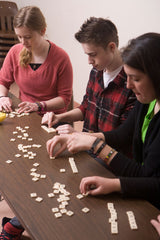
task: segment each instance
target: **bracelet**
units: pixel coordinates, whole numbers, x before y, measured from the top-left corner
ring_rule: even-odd
[[[99,154],[105,146],[106,144],[104,141],[102,144],[98,149],[96,153],[96,155],[100,155]]]
[[[91,149],[89,150],[93,153],[94,153],[94,149],[100,141],[104,141],[100,138],[96,138],[96,139],[92,145]]]
[[[105,160],[109,160],[109,159],[111,156],[115,151],[115,149],[111,149],[107,156],[106,155]]]
[[[45,101],[41,101],[43,102],[40,102],[41,106],[41,111],[46,111],[47,110],[47,106]]]
[[[41,106],[40,102],[34,102],[36,103],[38,107],[38,111],[40,112],[42,108],[42,104]]]

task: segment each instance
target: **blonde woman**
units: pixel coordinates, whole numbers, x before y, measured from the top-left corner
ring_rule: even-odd
[[[6,57],[0,73],[0,111],[4,110],[8,112],[12,111],[12,102],[8,95],[9,88],[13,82],[16,82],[19,87],[19,97],[22,102],[19,105],[18,113],[25,112],[30,112],[37,111],[43,114],[45,111],[52,111],[56,113],[62,113],[66,111],[72,95],[72,86],[73,76],[71,63],[69,57],[65,51],[50,41],[45,39],[46,25],[45,19],[40,9],[34,6],[28,6],[19,10],[17,14],[14,18],[14,22],[13,23],[15,31],[20,43],[13,46],[8,53]]]

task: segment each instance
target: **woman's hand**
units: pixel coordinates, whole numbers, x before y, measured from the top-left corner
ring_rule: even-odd
[[[95,141],[96,137],[92,136],[91,135],[79,132],[79,133],[68,134],[58,135],[60,136],[55,136],[51,139],[47,141],[46,145],[49,156],[52,157],[54,150],[54,155],[55,157],[59,155],[61,153],[67,148],[69,152],[73,154],[77,152],[82,151],[89,150],[92,146],[93,142]],[[56,147],[59,143],[60,147],[59,146],[57,151],[56,148]]]
[[[81,180],[80,187],[80,191],[82,194],[86,194],[87,193],[91,195],[110,194],[108,193],[116,192],[120,192],[121,190],[120,180],[118,179],[105,178],[97,176],[94,176],[90,177],[86,177]]]
[[[47,112],[42,118],[41,124],[47,124],[49,128],[58,123],[59,121],[58,117],[57,116],[57,115],[52,112]]]
[[[57,133],[61,135],[64,134],[69,134],[75,132],[76,132],[72,126],[68,124],[63,124],[65,125],[61,125],[56,128],[56,131],[59,132]]]
[[[57,156],[61,153],[67,148],[67,141],[70,135],[66,134],[68,135],[55,136],[51,139],[47,141],[46,145],[47,149],[47,151],[50,157],[53,157],[53,154],[55,158]],[[54,151],[54,155],[53,153]]]
[[[24,112],[29,113],[30,112],[34,112],[38,111],[38,107],[36,103],[26,102],[22,102],[18,105],[19,109],[16,111],[19,113],[23,113]]]
[[[151,224],[154,226],[157,231],[160,237],[160,215],[158,215],[157,220],[153,219],[151,220]]]
[[[2,112],[3,111],[8,112],[12,112],[13,111],[11,107],[12,105],[12,100],[8,97],[1,97],[0,100],[0,111]]]
[[[72,137],[68,138],[67,145],[67,147],[68,151],[72,153],[76,153],[80,151],[85,151],[90,150],[96,138],[97,137],[81,132],[78,132],[74,133],[70,135]]]

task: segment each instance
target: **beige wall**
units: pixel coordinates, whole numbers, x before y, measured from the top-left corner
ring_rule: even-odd
[[[90,0],[19,0],[15,0],[19,8],[28,5],[36,5],[40,7],[46,18],[48,26],[47,31],[47,35],[49,39],[66,50],[70,56],[72,62],[74,73],[74,100],[80,103],[84,94],[91,66],[88,65],[87,56],[84,54],[80,44],[74,39],[74,33],[78,31],[79,28],[86,18],[92,16],[108,18],[114,22],[118,28],[120,41],[120,47],[126,44],[130,38],[135,37],[146,32],[153,31],[160,32],[160,0]]]

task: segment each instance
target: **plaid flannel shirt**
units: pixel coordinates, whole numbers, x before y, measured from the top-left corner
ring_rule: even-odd
[[[89,81],[87,86],[86,93],[83,98],[81,105],[79,107],[83,114],[84,120],[83,131],[90,132],[101,132],[108,131],[112,130],[116,128],[124,121],[125,121],[136,100],[134,93],[130,90],[126,88],[126,80],[127,78],[123,68],[122,69],[112,82],[110,82],[107,88],[104,88],[103,77],[103,71],[97,71],[96,69],[92,69],[90,75]]]

